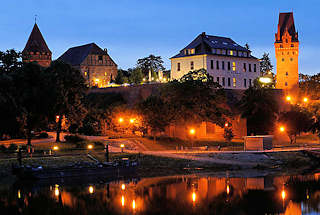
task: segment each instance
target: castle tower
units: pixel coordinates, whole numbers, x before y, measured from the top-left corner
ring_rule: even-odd
[[[279,16],[278,30],[275,36],[275,44],[274,42],[276,58],[277,65],[276,88],[279,89],[289,90],[298,85],[298,79],[299,81],[298,72],[298,65],[299,45],[298,34],[295,29],[293,14],[292,12],[288,13],[280,13]]]
[[[36,23],[35,24],[27,42],[27,43],[22,53],[23,62],[37,62],[40,66],[45,67],[49,67],[51,62],[52,54],[47,45]]]

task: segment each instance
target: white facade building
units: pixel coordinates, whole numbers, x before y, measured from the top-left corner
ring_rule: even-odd
[[[179,80],[184,75],[192,71],[200,69],[206,69],[209,74],[215,78],[213,79],[223,87],[229,89],[245,89],[252,85],[254,80],[260,76],[259,60],[251,55],[251,51],[239,45],[229,38],[206,35],[205,33],[202,33],[186,47],[180,51],[180,53],[171,58],[171,79]]]

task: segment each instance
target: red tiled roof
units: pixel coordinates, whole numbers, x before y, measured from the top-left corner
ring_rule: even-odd
[[[36,23],[35,24],[27,42],[27,43],[22,53],[35,52],[46,53],[50,53],[51,55],[51,52],[48,47],[38,27]]]
[[[292,37],[292,41],[298,41],[298,35],[295,29],[294,19],[293,17],[293,13],[291,12],[287,12],[289,13],[280,13],[279,16],[278,30],[277,35],[278,33],[278,39],[276,40],[281,40],[284,33],[287,30],[291,37]]]

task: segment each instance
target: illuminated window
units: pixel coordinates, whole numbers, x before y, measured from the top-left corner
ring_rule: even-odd
[[[194,68],[194,62],[192,60],[190,63],[190,69],[193,70]]]
[[[180,71],[180,63],[178,63],[177,66],[177,71]]]
[[[236,87],[236,78],[233,78],[233,87]]]
[[[105,76],[107,76],[107,72],[105,72]]]
[[[232,62],[232,70],[235,71],[236,71],[236,63],[234,62]]]
[[[192,54],[196,53],[195,52],[195,49],[191,49],[190,52]]]
[[[85,72],[84,75],[87,76],[87,72]]]
[[[229,55],[233,56],[233,50],[230,50],[229,53]]]

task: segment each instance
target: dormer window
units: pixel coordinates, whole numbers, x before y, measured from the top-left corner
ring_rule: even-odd
[[[229,55],[233,56],[234,52],[233,54],[233,50],[230,50],[229,53]]]
[[[215,54],[216,54],[216,49],[212,49],[212,53]]]

